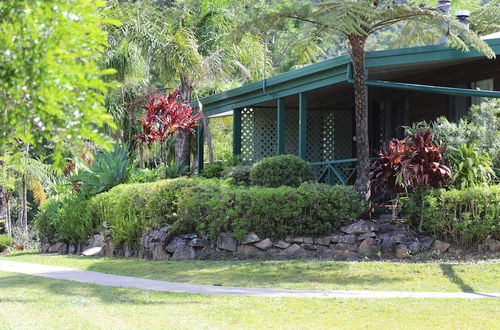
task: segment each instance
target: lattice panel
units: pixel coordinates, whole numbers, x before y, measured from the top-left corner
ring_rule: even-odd
[[[244,162],[252,163],[255,156],[255,125],[254,110],[251,108],[243,108],[241,115],[241,157]]]
[[[349,111],[335,111],[334,114],[335,118],[334,131],[334,159],[342,159],[351,158],[353,155],[353,146],[352,113]]]
[[[254,139],[255,143],[253,163],[267,157],[274,156],[277,154],[277,110],[274,108],[254,108],[255,131],[255,135]]]

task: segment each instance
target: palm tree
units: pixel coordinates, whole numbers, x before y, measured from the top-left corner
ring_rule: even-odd
[[[258,39],[251,35],[242,40],[246,47],[233,44],[229,37],[231,30],[237,25],[238,17],[236,13],[244,10],[242,2],[238,0],[222,0],[218,1],[204,0],[179,0],[160,8],[150,1],[143,1],[132,4],[128,3],[115,6],[114,17],[120,19],[124,24],[115,31],[124,39],[139,46],[153,76],[161,81],[163,87],[176,84],[180,90],[181,101],[191,103],[194,90],[201,91],[205,89],[214,90],[214,84],[223,84],[237,76],[246,80],[253,80],[251,68],[262,65],[261,58],[247,55],[263,47]],[[176,161],[186,166],[190,166],[191,132],[187,130],[179,130],[176,139]]]
[[[482,41],[477,33],[468,29],[455,19],[445,15],[440,11],[434,8],[430,8],[412,1],[401,3],[390,0],[319,0],[313,2],[284,0],[278,4],[274,3],[271,11],[250,22],[243,24],[240,30],[246,30],[251,27],[257,26],[264,29],[271,29],[284,20],[294,20],[302,23],[302,27],[307,33],[318,36],[324,36],[342,38],[347,41],[353,67],[354,81],[356,128],[356,141],[358,164],[358,173],[355,185],[356,189],[367,201],[370,197],[369,170],[369,148],[366,91],[365,48],[367,40],[371,35],[396,24],[405,23],[413,28],[403,30],[406,38],[411,34],[411,39],[421,42],[428,42],[440,35],[447,35],[447,45],[466,51],[472,47],[485,54],[490,58],[494,57],[494,53],[486,43]],[[471,16],[473,23],[471,27],[480,30],[496,21],[499,13],[498,1],[494,0],[487,5],[488,9],[481,8],[482,17],[474,22],[475,12]],[[497,16],[491,15],[493,11]]]

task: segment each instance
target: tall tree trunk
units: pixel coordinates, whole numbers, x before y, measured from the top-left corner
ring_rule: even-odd
[[[21,186],[20,203],[20,207],[17,224],[18,224],[19,228],[24,232],[22,233],[26,233],[28,232],[27,223],[27,187],[26,176],[23,174],[21,182]]]
[[[6,231],[8,235],[10,230],[9,227],[8,218],[7,214],[8,210],[7,201],[6,195],[7,197],[7,192],[1,185],[0,188],[0,223],[1,225],[2,223],[5,228],[5,232]]]
[[[356,144],[358,164],[357,175],[355,186],[356,189],[367,202],[370,197],[369,166],[369,152],[368,129],[367,107],[365,73],[365,48],[366,36],[360,35],[352,35],[348,37],[350,48],[350,52],[353,65],[354,76],[355,108]]]
[[[190,166],[190,154],[192,134],[190,130],[180,129],[176,132],[175,143],[175,155],[176,163],[181,164],[189,168]],[[181,101],[187,103],[191,106],[193,88],[190,81],[189,77],[181,74],[180,97]]]

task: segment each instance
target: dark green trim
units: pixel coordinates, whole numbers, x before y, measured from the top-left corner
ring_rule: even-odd
[[[204,162],[204,129],[202,120],[199,120],[198,125],[196,129],[197,141],[197,152],[198,170],[198,174],[200,174],[203,172]]]
[[[285,103],[283,98],[279,98],[277,101],[277,154],[280,155],[284,154],[285,150]]]
[[[241,129],[242,127],[241,122],[242,110],[243,109],[239,108],[233,111],[233,155],[237,156],[242,154],[241,153]]]
[[[204,112],[210,116],[237,108],[255,105],[275,99],[288,96],[331,85],[345,82],[345,77],[341,74],[346,72],[350,58],[347,54],[331,59],[273,77],[266,79],[266,88],[267,94],[262,91],[262,81],[257,82],[228,91],[203,98]],[[366,53],[366,68],[385,67],[417,63],[459,60],[469,58],[477,58],[485,56],[475,50],[468,52],[463,52],[452,48],[448,48],[443,45],[434,45],[370,52]],[[496,54],[500,54],[500,39],[486,40]],[[193,107],[197,107],[197,102],[193,101]]]
[[[307,156],[307,109],[307,93],[299,93],[299,129],[298,140],[299,138],[298,145],[298,153],[300,158],[306,160]]]

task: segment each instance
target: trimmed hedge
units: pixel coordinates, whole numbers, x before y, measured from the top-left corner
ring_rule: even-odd
[[[239,239],[250,233],[254,232],[263,237],[283,238],[288,235],[315,235],[330,231],[336,230],[351,220],[358,218],[365,210],[364,205],[353,188],[348,186],[329,186],[321,184],[304,184],[297,188],[283,186],[278,188],[250,187],[252,188],[226,187],[211,183],[201,183],[185,190],[179,200],[180,205],[179,224],[184,231],[195,231],[201,234],[207,234],[214,239],[221,232],[231,232]]]
[[[151,183],[119,185],[104,193],[95,196],[88,200],[79,195],[61,200],[53,200],[46,202],[36,219],[37,228],[41,236],[69,243],[83,242],[102,229],[102,223],[107,220],[115,244],[126,244],[134,248],[139,244],[142,231],[152,228],[158,228],[168,224],[178,233],[196,232],[210,235],[213,239],[221,232],[231,232],[240,238],[252,231],[267,237],[281,238],[290,235],[314,235],[334,230],[360,216],[366,210],[353,187],[329,186],[321,184],[304,184],[297,188],[288,187],[272,188],[231,186],[224,180],[195,179],[179,178]]]
[[[250,173],[250,180],[253,185],[275,188],[275,187],[286,186],[297,187],[304,183],[313,179],[313,174],[310,164],[296,156],[292,155],[282,155],[278,156],[266,158],[254,164]]]
[[[423,230],[437,237],[453,241],[465,247],[472,247],[489,237],[500,239],[500,185],[495,186],[470,188],[461,190],[456,189],[448,190],[441,189],[429,190],[422,193],[399,198],[403,205],[403,212],[407,221],[415,228],[419,227],[421,220]]]

